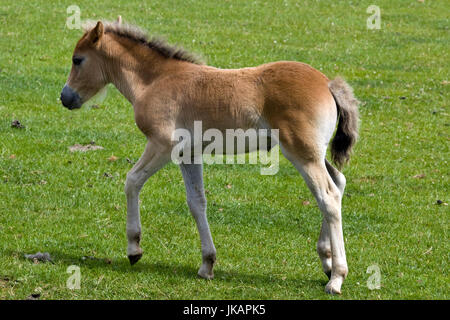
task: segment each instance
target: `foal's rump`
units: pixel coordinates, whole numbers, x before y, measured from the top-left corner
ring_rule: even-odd
[[[283,148],[296,158],[305,161],[324,158],[327,146],[331,138],[336,125],[337,115],[336,104],[328,86],[329,79],[319,71],[306,64],[298,62],[283,61],[268,64],[261,66],[261,80],[264,90],[265,100],[262,115],[271,128],[279,128],[280,141]]]
[[[358,100],[354,97],[352,88],[341,78],[337,78],[331,81],[319,71],[304,63],[297,62],[281,61],[260,66],[261,71],[260,76],[262,85],[264,89],[264,106],[262,115],[271,128],[280,128],[280,142],[290,153],[305,161],[312,160],[323,160],[329,142],[336,128],[337,116],[340,115],[335,137],[332,142],[331,151],[333,161],[340,167],[349,160],[351,151],[356,141],[358,134]]]

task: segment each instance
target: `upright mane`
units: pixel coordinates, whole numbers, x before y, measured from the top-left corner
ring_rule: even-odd
[[[178,46],[171,45],[163,38],[153,36],[149,37],[148,33],[137,26],[126,24],[107,21],[102,21],[105,33],[111,33],[117,36],[126,38],[156,51],[164,57],[188,62],[196,64],[203,65],[204,63],[199,57]],[[94,20],[84,23],[83,28],[85,32],[90,31],[96,24]]]

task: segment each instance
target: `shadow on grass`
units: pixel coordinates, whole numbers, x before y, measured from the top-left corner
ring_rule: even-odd
[[[178,262],[171,263],[159,262],[149,263],[145,261],[140,261],[136,264],[131,266],[127,258],[110,259],[105,257],[89,257],[64,253],[53,250],[51,254],[54,264],[49,264],[49,266],[65,266],[76,265],[82,268],[88,268],[94,270],[101,269],[121,273],[149,273],[158,274],[172,278],[183,278],[187,280],[209,281],[199,278],[197,275],[198,268],[191,265],[176,263]],[[257,283],[278,283],[291,288],[296,288],[315,287],[322,291],[327,281],[325,274],[322,279],[310,279],[307,274],[301,278],[296,275],[286,278],[279,275],[269,274],[246,273],[237,271],[225,271],[216,266],[215,270],[215,282],[256,284]],[[5,253],[24,261],[33,262],[25,258],[23,252],[10,251]]]

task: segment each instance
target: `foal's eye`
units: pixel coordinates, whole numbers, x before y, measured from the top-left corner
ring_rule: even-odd
[[[73,57],[72,60],[74,65],[80,65],[81,63],[84,59],[85,58],[77,57]]]

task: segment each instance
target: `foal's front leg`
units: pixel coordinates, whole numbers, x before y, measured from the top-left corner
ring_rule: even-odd
[[[139,208],[139,194],[142,187],[148,179],[168,162],[170,158],[169,153],[156,145],[148,141],[144,153],[132,169],[128,172],[125,187],[125,191],[127,198],[127,227],[126,225],[128,243],[127,252],[131,265],[135,264],[142,256],[143,252],[140,247],[141,233],[141,228]]]
[[[216,258],[216,251],[210,231],[206,215],[206,200],[203,183],[202,164],[185,164],[181,163],[180,167],[185,184],[186,190],[187,202],[191,212],[196,222],[201,241],[202,257],[202,264],[197,274],[202,278],[211,279],[214,277],[213,268]]]

